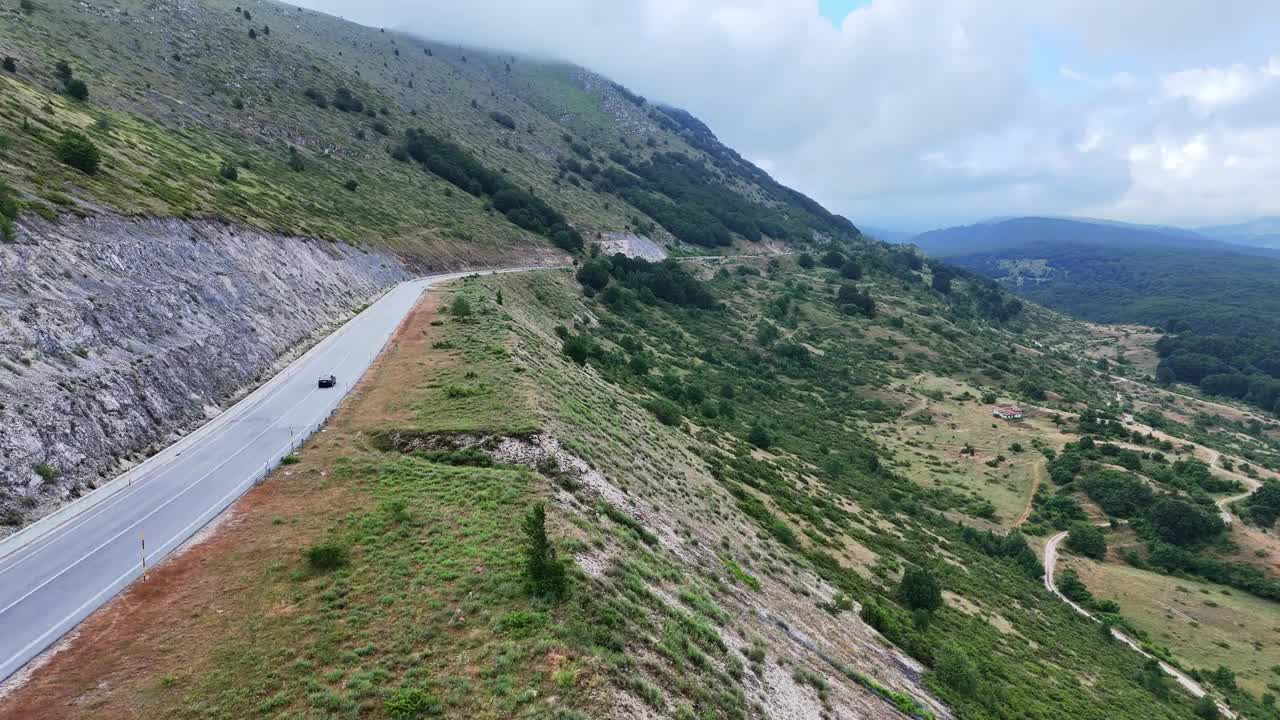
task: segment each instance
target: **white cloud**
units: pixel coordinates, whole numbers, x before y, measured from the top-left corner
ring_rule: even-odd
[[[1166,222],[1235,220],[1245,206],[1280,213],[1280,195],[1250,203],[1218,191],[1224,182],[1251,197],[1280,177],[1280,161],[1259,153],[1258,141],[1280,128],[1280,60],[1245,54],[1259,28],[1280,25],[1280,3],[1257,0],[1218,0],[1214,3],[1117,0],[877,0],[852,12],[838,27],[818,16],[817,0],[492,0],[303,0],[310,6],[371,24],[405,29],[435,38],[561,58],[594,69],[648,96],[686,108],[706,121],[723,140],[783,180],[857,221],[915,227],[1014,213],[1104,213],[1123,219]],[[1064,57],[1054,78],[1040,78],[1032,69],[1039,49],[1030,43],[1045,27],[1062,40]],[[1160,185],[1179,189],[1174,199]]]
[[[1210,109],[1239,102],[1255,94],[1272,83],[1280,82],[1280,59],[1273,58],[1268,65],[1258,68],[1237,64],[1224,68],[1213,67],[1188,69],[1168,74],[1161,78],[1161,88],[1165,97],[1171,99],[1188,99],[1206,109]]]

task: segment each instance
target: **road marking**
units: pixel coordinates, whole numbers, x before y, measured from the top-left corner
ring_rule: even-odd
[[[204,431],[190,446],[149,469],[137,479],[92,509],[53,528],[45,535],[35,539],[28,545],[15,550],[3,559],[7,562],[17,558],[0,571],[1,575],[19,566],[25,561],[34,557],[52,542],[100,515],[136,493],[150,480],[174,463],[182,453],[200,449],[216,434],[212,431],[241,420],[243,416],[257,409],[283,391],[301,370],[301,365],[313,360],[351,331],[362,312],[348,320],[342,327],[319,342],[278,374],[257,389],[267,389],[266,393],[257,398],[249,397],[241,401],[250,400],[243,408],[240,402],[187,436]],[[385,294],[369,308],[398,292],[402,288],[395,288]],[[431,285],[431,279],[426,279],[423,290]]]
[[[77,566],[86,559],[151,517],[169,505],[208,478],[273,429],[286,416],[291,413],[317,393],[317,389],[312,388],[305,396],[277,416],[267,428],[230,454],[220,463],[206,473],[126,528],[84,555],[16,600],[0,610],[0,616],[12,608]],[[353,348],[347,351],[335,365],[339,367],[345,364],[354,352]]]

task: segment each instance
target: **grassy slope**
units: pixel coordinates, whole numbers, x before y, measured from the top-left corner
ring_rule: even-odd
[[[635,479],[626,486],[630,495],[656,507],[697,545],[723,540],[723,548],[739,548],[730,559],[769,585],[780,580],[803,593],[788,577],[815,571],[859,601],[887,602],[903,560],[927,563],[945,575],[944,585],[957,594],[951,609],[939,613],[916,649],[957,642],[981,660],[985,677],[997,677],[976,701],[931,685],[971,716],[1009,716],[1024,711],[1080,717],[1123,712],[1090,705],[1124,688],[1135,661],[1100,647],[1089,627],[1060,614],[1062,607],[1038,595],[1035,578],[1017,579],[1015,572],[950,539],[940,548],[930,537],[940,527],[893,511],[917,502],[951,507],[947,497],[914,492],[848,465],[835,476],[819,467],[823,450],[832,458],[857,458],[867,447],[860,431],[884,412],[872,396],[879,372],[893,372],[893,362],[844,355],[874,349],[849,340],[862,334],[862,324],[836,320],[816,297],[796,308],[796,333],[826,353],[827,362],[858,368],[858,378],[849,384],[836,380],[822,387],[781,377],[766,382],[787,384],[787,393],[769,393],[759,373],[734,373],[690,356],[710,352],[723,362],[754,325],[766,300],[783,289],[784,278],[793,287],[821,279],[782,275],[772,282],[747,277],[721,281],[719,296],[733,299],[728,324],[721,318],[705,326],[695,318],[645,312],[623,321],[598,304],[579,310],[543,299],[541,311],[552,318],[597,317],[599,329],[578,328],[612,347],[627,335],[643,340],[664,367],[713,390],[726,381],[736,385],[736,420],[692,416],[685,446],[710,467],[698,473],[698,463],[674,447],[676,477],[644,462],[667,432],[632,427],[633,415],[622,410],[672,382],[665,378],[650,389],[635,387],[621,396],[589,375],[548,383],[561,401],[559,432],[611,477]],[[747,456],[741,438],[754,418],[765,418],[781,449]],[[796,535],[772,530],[774,521],[731,496],[734,488],[758,499]],[[761,525],[745,538],[735,506]],[[524,297],[555,297],[545,284],[526,290]],[[924,298],[916,293],[910,300],[888,307],[894,315]],[[531,278],[503,278],[506,287],[533,282]],[[974,350],[993,339],[989,336],[963,343]],[[705,471],[718,481],[708,488],[702,480]],[[1141,716],[1164,711],[1145,705]],[[1082,691],[1070,678],[1095,686]],[[925,329],[908,326],[907,336]],[[969,569],[952,570],[950,560]],[[828,668],[828,682],[839,682]]]

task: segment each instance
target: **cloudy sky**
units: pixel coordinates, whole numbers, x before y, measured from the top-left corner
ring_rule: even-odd
[[[1280,212],[1280,48],[1273,40],[1280,23],[1280,2],[1271,0],[463,0],[304,0],[305,5],[367,24],[394,27],[433,38],[558,57],[601,72],[649,97],[684,107],[708,123],[721,139],[779,178],[862,224],[921,230],[998,215],[1037,213],[1086,215],[1139,222],[1190,225],[1229,223]]]

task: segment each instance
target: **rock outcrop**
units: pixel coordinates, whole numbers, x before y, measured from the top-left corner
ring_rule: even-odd
[[[16,243],[0,244],[0,535],[48,511],[166,443],[176,433],[197,426],[266,376],[285,356],[304,347],[410,273],[396,258],[325,241],[286,237],[209,221],[137,220],[108,215],[50,223],[28,217],[19,222]]]

